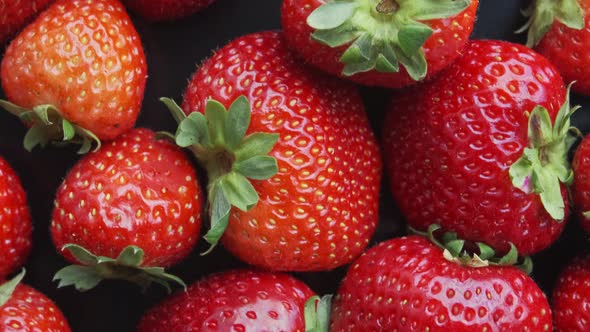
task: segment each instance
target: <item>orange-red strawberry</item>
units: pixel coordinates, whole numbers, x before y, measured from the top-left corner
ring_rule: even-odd
[[[145,18],[151,21],[165,21],[174,20],[187,17],[205,8],[216,0],[124,0],[125,4],[133,11]]]
[[[272,270],[328,270],[349,262],[360,254],[373,233],[378,219],[378,198],[381,174],[381,162],[377,144],[368,122],[358,91],[352,86],[309,70],[297,61],[287,48],[279,32],[263,32],[238,38],[222,48],[195,73],[185,92],[183,107],[188,117],[176,108],[175,116],[181,122],[176,138],[179,145],[191,147],[208,171],[212,227],[206,239],[214,245],[223,233],[223,244],[232,253],[247,263]]]
[[[586,136],[576,150],[572,166],[574,173],[574,180],[572,188],[572,194],[575,207],[578,213],[579,219],[582,225],[587,232],[590,233],[590,136]]]
[[[552,305],[556,332],[585,332],[590,330],[590,312],[588,308],[590,296],[590,257],[586,256],[577,257],[571,262],[567,266],[561,273],[553,290],[552,299]]]
[[[439,1],[387,0],[284,0],[282,10],[282,24],[286,38],[292,49],[300,54],[306,62],[324,71],[350,79],[361,84],[394,88],[404,87],[434,76],[459,56],[473,29],[479,0],[447,0]]]
[[[16,173],[4,159],[0,156],[0,280],[2,280],[8,275],[24,264],[27,257],[31,249],[32,226],[30,213],[27,204],[26,194]]]
[[[38,291],[26,285],[20,283],[25,274],[23,272],[11,280],[0,285],[0,331],[11,332],[70,332],[71,330],[66,319],[60,309],[48,298]]]
[[[149,281],[163,281],[170,280],[161,267],[168,267],[180,261],[190,253],[198,239],[200,229],[201,195],[195,172],[188,157],[171,142],[156,139],[152,131],[145,129],[135,129],[102,147],[99,151],[86,156],[73,167],[58,190],[51,225],[51,232],[55,246],[67,259],[82,266],[70,266],[57,273],[56,278],[61,280],[60,286],[74,284],[80,291],[92,288],[103,278],[118,278],[136,281],[145,286]]]
[[[7,41],[11,37],[29,21],[33,17],[47,6],[55,0],[0,0],[0,45]]]
[[[146,79],[146,63],[140,39],[122,4],[116,0],[61,0],[53,4],[11,42],[2,61],[1,80],[6,96],[11,103],[1,102],[0,106],[17,115],[31,128],[24,140],[27,150],[37,145],[44,145],[52,141],[72,140],[83,143],[82,152],[89,151],[92,141],[113,139],[133,127],[141,107]]]

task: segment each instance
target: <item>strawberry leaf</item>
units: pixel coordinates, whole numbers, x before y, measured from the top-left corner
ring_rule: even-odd
[[[318,296],[313,296],[307,300],[304,306],[305,328],[305,332],[328,332],[329,326],[331,307],[332,295],[326,295],[321,298]]]
[[[354,2],[344,2],[329,2],[315,9],[307,18],[307,24],[314,29],[321,30],[333,29],[339,27],[351,18],[355,12],[358,6],[358,4]]]
[[[432,35],[433,31],[430,27],[424,24],[416,22],[417,23],[408,24],[404,26],[400,29],[398,33],[399,43],[401,50],[406,54],[413,54],[419,51],[422,46],[431,35]]]
[[[531,4],[523,13],[528,19],[526,23],[515,33],[522,33],[528,30],[527,42],[527,46],[531,48],[537,46],[549,30],[556,20],[562,23],[572,29],[580,30],[584,28],[585,23],[583,10],[577,0],[534,0]]]
[[[226,118],[224,131],[225,133],[225,142],[229,149],[233,150],[243,141],[247,130],[250,124],[251,112],[249,101],[245,96],[241,96],[236,99],[230,107]]]
[[[205,115],[207,119],[208,127],[210,136],[210,140],[213,145],[219,146],[224,144],[225,132],[225,124],[227,115],[227,111],[223,105],[217,101],[211,99],[207,101],[205,112]]]
[[[266,155],[271,152],[273,148],[279,140],[279,134],[258,133],[254,133],[254,134],[247,136],[240,146],[235,149],[234,153],[237,160],[246,160],[259,155]]]
[[[22,280],[24,277],[26,272],[24,268],[21,272],[12,279],[8,281],[1,285],[0,286],[0,308],[5,304],[6,304],[12,295],[14,291],[18,285]]]
[[[249,211],[258,201],[259,197],[256,191],[248,179],[240,173],[235,172],[231,172],[219,179],[219,186],[221,186],[230,204],[243,211]]]
[[[278,167],[276,159],[269,156],[259,155],[248,159],[234,163],[233,168],[235,171],[245,176],[245,177],[257,180],[265,180],[270,178],[275,175],[278,171]]]
[[[218,184],[220,183],[215,183],[212,188],[213,188],[209,195],[211,207],[211,226],[204,238],[211,246],[203,255],[209,253],[217,244],[227,227],[231,209],[231,205],[226,195],[225,195],[223,187]]]

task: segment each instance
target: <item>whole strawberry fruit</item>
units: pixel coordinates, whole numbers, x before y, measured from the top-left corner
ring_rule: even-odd
[[[547,57],[557,68],[567,83],[576,82],[571,89],[585,95],[590,95],[590,60],[586,55],[590,45],[590,0],[564,0],[560,1],[548,0],[534,0],[525,14],[529,17],[529,21],[520,31],[528,30],[528,39],[527,46],[534,47],[541,54]]]
[[[26,194],[16,173],[4,159],[0,156],[0,266],[0,280],[2,280],[8,275],[23,265],[31,250],[32,232],[32,227],[31,218],[27,202]]]
[[[588,302],[590,298],[590,259],[587,255],[586,257],[577,257],[562,271],[556,284],[553,290],[552,299],[552,305],[556,332],[584,332],[590,330],[590,313],[588,310]]]
[[[146,63],[140,39],[122,4],[116,0],[61,0],[52,5],[14,39],[7,49],[1,65],[1,79],[4,90],[10,103],[2,101],[0,105],[21,118],[31,128],[25,137],[25,147],[30,150],[37,145],[45,145],[52,141],[71,141],[82,144],[81,152],[88,152],[93,141],[113,139],[133,127],[141,107],[146,79]]]
[[[0,0],[0,45],[7,41],[11,37],[39,12],[55,0]]]
[[[184,153],[171,142],[156,139],[152,131],[145,129],[135,129],[102,147],[99,151],[86,156],[72,168],[57,192],[51,227],[52,240],[59,252],[72,262],[83,265],[66,267],[56,275],[56,279],[61,279],[60,286],[74,284],[79,290],[86,290],[95,286],[102,279],[125,279],[146,286],[150,281],[173,280],[158,267],[168,267],[182,260],[190,253],[198,239],[201,221],[201,194],[196,175],[190,161]]]
[[[237,257],[248,263],[265,269],[299,271],[329,270],[349,262],[359,255],[366,246],[375,229],[378,218],[378,198],[381,174],[381,162],[377,144],[368,122],[358,91],[354,87],[310,71],[299,63],[288,50],[279,32],[263,32],[238,38],[222,48],[194,74],[185,93],[183,107],[187,117],[176,106],[175,117],[182,121],[176,138],[179,145],[191,147],[208,172],[212,227],[206,238],[213,246],[223,233],[223,245]]]
[[[421,236],[409,236],[384,242],[366,252],[351,267],[339,288],[333,304],[330,331],[427,331],[448,332],[495,331],[552,331],[551,311],[545,296],[533,280],[515,266],[489,266],[486,261],[478,261],[478,267],[462,265],[450,258],[448,251],[444,251]]]
[[[587,232],[590,233],[590,139],[588,135],[582,141],[575,153],[572,167],[574,171],[574,180],[572,190],[574,205],[578,211],[579,219],[582,225]]]
[[[305,61],[324,71],[344,77],[365,85],[399,88],[433,77],[441,70],[453,62],[461,53],[473,29],[479,0],[446,0],[433,2],[397,0],[284,0],[282,10],[282,24],[286,38],[292,49],[300,54]]]
[[[239,331],[243,332],[266,331],[282,331],[305,332],[304,306],[307,300],[315,295],[305,284],[288,275],[242,270],[244,271],[230,271],[212,275],[190,286],[186,292],[181,292],[172,296],[146,313],[139,323],[138,332],[185,331]]]
[[[568,163],[567,153],[573,141],[570,135],[570,116],[577,109],[569,107],[568,93],[558,72],[545,58],[523,46],[500,41],[471,41],[462,56],[433,82],[395,97],[384,127],[384,152],[390,177],[390,187],[410,226],[422,230],[435,223],[467,240],[483,242],[500,251],[506,251],[512,242],[522,255],[530,255],[547,247],[557,239],[569,214],[566,186],[574,177]]]
[[[24,284],[19,284],[24,276],[24,272],[9,281],[0,285],[0,331],[13,332],[70,332],[71,330],[66,319],[61,311],[51,300],[41,293],[34,289]]]
[[[151,21],[169,21],[187,17],[205,8],[216,0],[124,0],[125,4],[133,11],[145,18]]]

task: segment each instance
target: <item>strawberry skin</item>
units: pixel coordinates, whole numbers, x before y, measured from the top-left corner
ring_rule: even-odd
[[[304,61],[322,70],[332,74],[342,76],[344,66],[340,59],[344,52],[350,44],[333,48],[316,41],[311,37],[314,31],[306,22],[311,13],[322,5],[331,1],[321,0],[284,0],[282,7],[282,25],[285,35],[290,47],[301,55]],[[423,48],[428,65],[428,72],[425,80],[433,77],[444,68],[453,62],[460,54],[468,40],[474,26],[479,0],[474,0],[464,12],[452,17],[422,21],[433,29],[433,33],[424,43]],[[385,73],[374,70],[355,74],[346,78],[364,85],[397,88],[404,87],[416,83],[401,65],[400,71],[396,73]],[[370,1],[376,3],[380,1]]]
[[[96,255],[114,258],[128,245],[135,245],[144,250],[143,266],[171,266],[187,256],[197,241],[200,228],[201,194],[196,175],[189,159],[181,150],[168,141],[156,140],[152,131],[145,129],[135,129],[102,147],[98,152],[90,154],[78,162],[69,173],[57,192],[51,227],[51,232],[55,246],[70,262],[79,263],[62,247],[70,243],[80,245]]]
[[[0,44],[2,44],[15,34],[28,21],[47,6],[55,0],[0,0]]]
[[[590,211],[590,139],[587,135],[577,148],[572,165],[575,177],[572,189],[572,193],[574,204],[578,213],[579,219],[582,225],[587,232],[590,233],[590,215],[586,216],[586,213]]]
[[[0,156],[0,208],[0,252],[0,279],[4,279],[8,275],[24,264],[31,250],[32,242],[32,227],[31,218],[27,202],[26,194],[16,173],[4,159]]]
[[[328,270],[349,262],[360,254],[374,232],[378,218],[378,200],[381,172],[381,161],[377,144],[368,122],[358,91],[354,87],[310,71],[299,64],[287,48],[280,33],[264,32],[241,37],[222,48],[195,73],[185,92],[183,108],[186,113],[203,112],[207,99],[212,98],[227,107],[239,96],[244,95],[249,100],[252,110],[249,133],[258,132],[279,134],[279,140],[270,154],[278,163],[278,173],[269,180],[251,182],[259,196],[258,204],[246,212],[233,208],[222,244],[232,253],[247,263],[267,269],[290,271]]]
[[[305,302],[311,297],[315,295],[304,283],[288,275],[242,270],[214,274],[190,286],[186,292],[181,292],[164,301],[146,313],[139,323],[138,332],[184,331],[188,332],[223,331],[239,331],[243,332],[266,331],[279,331],[302,332],[306,331],[303,310]]]
[[[508,250],[508,242],[512,242],[523,256],[545,249],[559,237],[569,213],[565,186],[561,185],[561,197],[565,204],[561,211],[564,221],[554,219],[546,210],[538,195],[523,192],[511,182],[510,169],[529,144],[527,133],[530,112],[538,105],[546,107],[551,121],[555,119],[565,99],[566,91],[559,73],[545,58],[523,46],[499,41],[472,41],[467,46],[462,57],[434,81],[413,91],[403,93],[394,98],[384,129],[384,152],[392,191],[409,224],[414,228],[423,230],[433,223],[458,233],[460,237],[468,240],[484,242],[500,251]],[[563,152],[562,159],[564,169],[567,161]]]
[[[588,310],[588,299],[590,299],[590,259],[587,257],[576,257],[561,273],[557,282],[553,290],[552,299],[552,303],[555,326],[555,331],[560,332],[582,332],[590,330],[590,314]]]
[[[216,0],[124,0],[125,4],[133,11],[145,18],[151,21],[169,21],[187,17],[205,8]]]
[[[439,332],[504,331],[552,331],[551,311],[545,296],[532,279],[515,267],[467,267],[444,259],[442,250],[423,237],[411,236],[384,242],[366,252],[352,266],[343,281],[333,303],[330,331],[435,331]]]
[[[98,138],[106,140],[112,139],[133,127],[142,103],[147,73],[145,57],[140,39],[122,4],[115,0],[61,0],[52,5],[14,39],[8,48],[2,62],[1,73],[2,84],[8,100],[17,105],[29,109],[39,105],[50,104],[56,106],[62,117],[75,124],[94,133]]]

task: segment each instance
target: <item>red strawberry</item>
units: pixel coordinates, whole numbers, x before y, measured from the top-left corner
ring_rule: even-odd
[[[16,173],[4,159],[0,156],[0,281],[8,275],[24,264],[31,250],[32,224],[26,196],[25,192]]]
[[[546,0],[534,0],[526,13],[531,18],[519,32],[529,29],[527,46],[535,48],[541,54],[547,57],[557,68],[567,83],[576,81],[572,90],[590,96],[590,59],[586,55],[590,46],[590,0],[566,0],[562,1]]]
[[[2,44],[15,34],[28,21],[47,6],[55,0],[0,0],[0,44]]]
[[[10,112],[20,116],[31,129],[25,138],[25,148],[30,149],[39,144],[43,146],[52,140],[62,141],[77,138],[74,142],[83,141],[81,152],[89,151],[91,140],[113,139],[133,127],[141,106],[146,79],[146,63],[140,39],[123,6],[117,0],[60,0],[45,11],[10,44],[2,61],[1,80],[7,97],[13,104],[5,102],[0,103]]]
[[[187,291],[176,294],[147,312],[139,323],[138,332],[185,331],[239,331],[243,332],[266,331],[276,331],[305,332],[304,307],[307,300],[314,295],[313,291],[300,281],[288,275],[248,271],[229,271],[210,276],[190,286]]]
[[[590,233],[590,136],[587,136],[578,147],[575,154],[572,166],[574,173],[574,179],[572,191],[574,204],[579,214],[579,219],[582,225],[587,232]]]
[[[41,293],[34,289],[23,284],[19,284],[24,276],[24,272],[0,286],[0,331],[13,332],[71,332],[70,328],[66,319],[60,310],[51,300]]]
[[[151,21],[169,21],[187,17],[205,8],[216,0],[124,0],[125,4],[133,11],[145,18]]]
[[[559,73],[545,58],[523,46],[499,41],[472,41],[467,47],[462,57],[433,82],[396,98],[384,128],[385,153],[392,192],[411,227],[423,230],[433,223],[440,224],[443,228],[457,232],[461,238],[486,243],[500,251],[507,250],[511,241],[523,256],[535,253],[547,247],[557,239],[569,214],[565,183],[569,183],[573,176],[567,160],[567,152],[572,143],[569,118],[576,108],[570,109],[566,91]]]
[[[285,35],[292,49],[298,52],[307,62],[327,72],[345,77],[361,84],[397,88],[413,84],[417,81],[430,78],[454,61],[460,54],[473,29],[479,0],[446,0],[437,2],[386,0],[356,0],[352,1],[332,0],[284,0],[282,10],[282,24]]]
[[[590,330],[590,311],[588,311],[588,302],[590,298],[590,257],[577,257],[562,271],[556,284],[553,290],[552,303],[555,326],[555,331],[560,332],[585,332]]]
[[[359,94],[355,88],[308,70],[296,61],[277,32],[264,32],[238,38],[220,50],[195,73],[185,93],[183,108],[190,116],[181,123],[177,137],[178,145],[191,147],[208,171],[212,227],[206,238],[214,245],[225,229],[223,244],[232,253],[247,263],[268,269],[299,271],[328,270],[349,262],[362,253],[374,231],[378,218],[378,199],[381,171],[379,150],[365,114]],[[177,108],[176,116],[180,121],[184,115]]]
[[[190,253],[198,238],[200,229],[201,195],[195,172],[190,161],[184,153],[170,142],[156,139],[152,131],[145,129],[135,129],[102,147],[98,152],[90,154],[76,164],[65,179],[57,193],[51,226],[51,232],[54,243],[60,252],[73,263],[80,263],[85,266],[71,266],[57,273],[56,279],[62,279],[60,286],[74,284],[80,291],[92,288],[103,278],[120,278],[142,283],[146,281],[136,275],[143,266],[149,282],[154,277],[168,278],[161,269],[157,270],[155,266],[169,267],[182,260]]]
[[[330,331],[435,331],[439,332],[506,331],[552,331],[551,311],[545,296],[533,280],[515,266],[485,266],[475,267],[465,266],[449,260],[448,254],[422,237],[410,236],[384,242],[366,252],[353,265],[342,282],[333,304]]]

